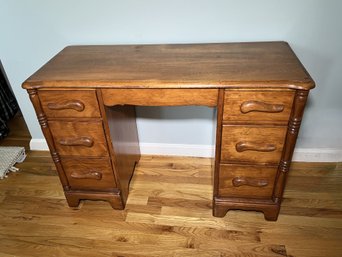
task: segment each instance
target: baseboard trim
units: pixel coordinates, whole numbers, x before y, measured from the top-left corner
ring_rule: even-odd
[[[178,156],[201,157],[214,157],[214,146],[212,145],[206,145],[184,144],[171,144],[149,143],[140,143],[140,146],[141,154],[152,155],[161,155]]]
[[[49,149],[47,143],[45,139],[31,139],[30,142],[30,150],[43,151],[48,151]]]
[[[201,157],[214,157],[214,146],[212,145],[179,144],[146,143],[140,143],[141,154],[150,155],[159,155],[178,156]],[[328,148],[296,148],[293,157],[293,161],[304,162],[342,162],[342,149]],[[45,139],[31,139],[30,144],[30,150],[41,150],[39,151],[49,150]]]
[[[305,162],[342,162],[342,149],[330,148],[296,148],[293,155],[292,161]]]

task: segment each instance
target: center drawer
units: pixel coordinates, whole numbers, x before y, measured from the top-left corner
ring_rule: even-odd
[[[224,125],[222,131],[221,158],[221,162],[237,162],[258,163],[277,164],[280,160],[287,130],[285,126],[274,127],[262,126],[246,126]]]
[[[107,146],[103,128],[101,121],[80,121],[76,122],[60,121],[49,121],[49,127],[52,133],[56,149],[60,156],[93,156],[95,157],[108,156]]]

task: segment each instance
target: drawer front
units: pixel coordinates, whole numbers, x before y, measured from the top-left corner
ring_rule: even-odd
[[[39,96],[43,110],[47,117],[56,118],[79,117],[101,117],[95,91],[69,91],[71,90],[61,91],[50,90],[48,91],[39,91]]]
[[[110,191],[114,188],[116,188],[116,184],[110,162],[108,158],[94,159],[62,159],[62,165],[67,177],[70,186],[72,190],[85,190],[106,191]]]
[[[241,162],[264,163],[277,164],[280,160],[287,130],[287,127],[277,127],[255,126],[234,126],[224,125],[222,131],[221,158],[221,162]]]
[[[268,199],[272,197],[274,185],[275,180],[277,171],[277,167],[253,166],[243,165],[229,165],[225,164],[220,166],[219,181],[219,196],[224,197],[231,197],[254,198],[263,198]]]
[[[243,91],[225,90],[225,94],[223,118],[224,121],[281,121],[285,122],[288,121],[291,111],[294,95],[294,91]]]
[[[49,121],[49,126],[53,136],[56,149],[60,156],[94,156],[98,157],[103,156],[108,156],[107,146],[103,129],[102,122],[98,121],[89,122],[71,122],[53,121]]]

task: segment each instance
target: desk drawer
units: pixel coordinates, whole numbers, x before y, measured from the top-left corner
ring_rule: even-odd
[[[49,127],[52,133],[54,140],[55,146],[59,155],[64,156],[94,156],[98,157],[103,156],[108,156],[107,146],[102,124],[101,121],[73,122],[53,121],[49,121]]]
[[[243,91],[225,90],[223,121],[280,121],[287,122],[290,116],[294,95],[294,91]]]
[[[48,118],[81,117],[101,117],[95,91],[74,91],[68,90],[64,91],[50,90],[43,90],[39,92],[39,96],[41,103],[43,109]]]
[[[268,198],[268,199],[272,197],[275,180],[277,171],[277,167],[254,166],[244,165],[231,165],[226,164],[220,165],[219,182],[219,196],[223,197],[262,198]]]
[[[221,162],[241,162],[264,163],[278,164],[280,160],[287,130],[287,127],[247,126],[234,126],[224,125],[222,131],[221,158]]]
[[[67,177],[70,186],[72,190],[83,190],[106,191],[111,191],[116,188],[116,184],[113,173],[110,161],[108,158],[84,159],[73,159],[62,159],[62,165]]]

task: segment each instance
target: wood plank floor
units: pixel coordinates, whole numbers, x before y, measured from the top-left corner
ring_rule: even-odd
[[[137,167],[131,185],[127,208],[123,211],[112,210],[108,203],[100,201],[84,201],[78,210],[68,208],[53,164],[48,152],[30,152],[26,161],[19,165],[21,172],[9,174],[8,178],[0,181],[0,257],[17,256],[83,256],[87,257],[102,256],[123,256],[127,257],[148,256],[238,256],[258,257],[265,256],[341,256],[342,248],[342,167],[341,163],[294,163],[291,170],[278,222],[265,221],[263,215],[257,212],[231,211],[223,218],[214,218],[211,214],[212,182],[210,159],[200,158],[180,158],[143,156]]]

